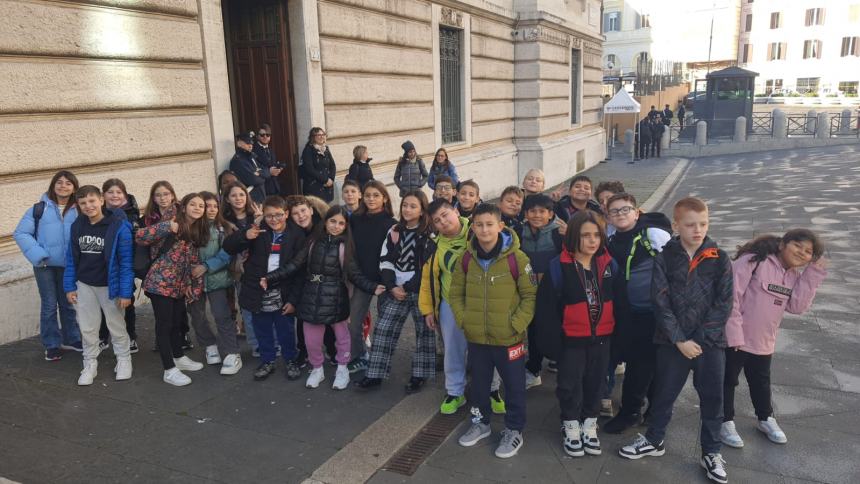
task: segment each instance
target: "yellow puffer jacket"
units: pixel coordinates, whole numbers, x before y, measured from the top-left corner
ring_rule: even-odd
[[[447,301],[453,271],[460,257],[467,247],[470,227],[468,219],[460,216],[461,229],[457,236],[447,237],[440,234],[436,239],[436,251],[425,264],[422,270],[422,278],[419,293],[419,309],[422,315],[433,315],[438,319],[439,305],[442,299]]]

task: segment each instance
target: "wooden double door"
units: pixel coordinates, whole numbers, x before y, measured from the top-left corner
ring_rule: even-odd
[[[261,123],[268,123],[272,128],[271,146],[278,160],[285,163],[288,167],[278,176],[283,195],[298,193],[298,169],[299,153],[297,141],[286,0],[226,0],[223,4],[223,12],[228,59],[229,75],[235,132],[257,131]]]

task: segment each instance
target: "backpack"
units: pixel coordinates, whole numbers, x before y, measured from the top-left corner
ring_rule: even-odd
[[[175,236],[172,232],[164,241],[156,256],[153,259],[150,254],[150,246],[134,245],[133,270],[135,277],[141,280],[145,280],[149,272],[154,261],[166,254],[175,243]]]
[[[647,232],[649,228],[657,228],[665,231],[671,234],[672,232],[671,223],[665,215],[658,212],[642,214],[640,217],[649,223],[634,236],[630,251],[626,260],[625,269],[625,280],[629,282],[630,278],[631,265],[636,251],[637,244],[642,246],[652,258],[657,256],[658,252],[652,246],[649,238]]]
[[[514,252],[509,252],[506,258],[508,264],[509,270],[515,282],[519,280],[519,268],[517,263],[516,256]],[[467,250],[461,258],[461,264],[464,274],[467,275],[468,273],[468,267],[471,260],[472,256],[471,252]]]
[[[32,215],[34,220],[34,229],[33,238],[36,239],[38,238],[38,231],[40,219],[42,218],[47,203],[43,201],[39,201],[33,205],[32,211]]]

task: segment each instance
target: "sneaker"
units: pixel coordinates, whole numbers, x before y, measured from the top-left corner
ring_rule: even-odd
[[[613,410],[613,403],[611,399],[601,399],[601,403],[600,414],[601,417],[611,417],[614,415]]]
[[[240,354],[228,354],[224,359],[220,371],[220,375],[233,375],[237,373],[242,367],[242,362]]]
[[[719,453],[710,453],[702,456],[701,461],[701,466],[706,470],[707,476],[710,480],[723,484],[727,484],[728,480],[727,473],[725,468],[726,462]]]
[[[133,370],[132,366],[132,362],[130,356],[125,358],[118,358],[117,363],[114,370],[116,375],[115,376],[116,381],[122,381],[131,379]]]
[[[306,381],[306,388],[317,388],[321,382],[325,379],[324,370],[323,366],[321,367],[312,369]]]
[[[513,430],[505,428],[501,434],[501,440],[495,451],[496,457],[503,458],[510,458],[517,454],[520,449],[523,446],[524,442],[522,435],[520,431]]]
[[[286,378],[291,381],[297,380],[301,377],[302,373],[301,369],[295,361],[288,361],[286,364]]]
[[[737,432],[734,421],[726,421],[721,424],[720,432],[719,436],[722,443],[733,448],[743,448],[744,442]]]
[[[597,418],[586,418],[583,423],[582,428],[582,441],[585,452],[591,455],[601,455],[602,452],[599,439],[597,435]]]
[[[174,363],[179,370],[188,371],[198,371],[202,369],[204,365],[202,363],[198,362],[192,360],[186,356],[183,356],[179,358],[174,358]]]
[[[505,403],[503,399],[500,394],[499,390],[494,390],[496,391],[491,391],[490,396],[492,412],[495,414],[505,414],[506,412]]]
[[[557,362],[555,361],[550,360],[549,362],[548,360],[547,367],[548,371],[555,373],[557,373],[558,369]]]
[[[778,444],[783,444],[787,443],[787,438],[773,417],[768,417],[768,419],[763,421],[759,420],[757,423],[757,428],[766,434],[769,440]]]
[[[602,427],[603,431],[612,434],[619,434],[636,425],[642,421],[642,416],[638,413],[630,414],[624,413],[623,408],[622,408],[618,415],[610,419]]]
[[[206,347],[205,351],[206,363],[209,365],[214,365],[221,364],[222,360],[219,353],[217,345],[211,345]]]
[[[337,367],[339,364],[336,358],[336,356],[332,357],[331,356],[328,360],[330,365],[334,367]]]
[[[189,335],[189,333],[185,333],[183,336],[182,349],[185,350],[190,350],[194,348],[194,346]]]
[[[336,390],[342,390],[346,389],[350,382],[350,373],[346,365],[338,365],[335,375],[335,378],[333,383],[332,388]]]
[[[81,386],[87,386],[93,383],[94,379],[97,375],[97,370],[98,364],[97,360],[85,360],[77,384]]]
[[[178,367],[175,367],[164,371],[163,380],[166,383],[176,386],[185,386],[191,384],[191,379],[181,371]]]
[[[480,421],[479,421],[476,423],[472,423],[465,433],[464,433],[459,437],[458,442],[461,446],[468,447],[474,446],[477,442],[491,435],[491,426]]]
[[[426,378],[412,376],[406,385],[405,388],[406,393],[409,394],[416,393],[421,390],[421,389],[426,382]]]
[[[368,366],[368,361],[365,359],[360,357],[352,360],[347,366],[348,370],[350,374],[366,370]]]
[[[373,390],[381,388],[382,379],[380,378],[365,377],[356,383],[356,388],[360,390]]]
[[[661,456],[665,454],[665,449],[663,441],[655,445],[648,441],[642,434],[639,434],[632,444],[622,447],[619,451],[619,456],[629,459],[636,460],[646,456]]]
[[[133,340],[130,340],[129,348],[130,354],[135,354],[139,352],[139,347],[136,341],[137,340],[131,339]]]
[[[527,370],[526,371],[525,376],[526,388],[527,390],[533,387],[539,386],[543,383],[540,374],[536,375]]]
[[[626,368],[626,363],[622,362],[615,367],[614,373],[616,376],[620,376],[625,374]]]
[[[466,404],[466,400],[465,396],[453,396],[449,394],[445,398],[442,403],[440,407],[440,413],[447,415],[455,414],[459,408]]]
[[[110,347],[110,342],[106,339],[101,339],[99,340],[98,349],[99,353],[100,353],[106,350]]]
[[[308,361],[307,356],[304,356],[300,355],[294,360],[299,368],[304,370],[307,366],[309,362]]]
[[[62,351],[58,348],[50,348],[45,350],[45,361],[57,361],[61,360],[62,356]]]
[[[254,348],[253,350],[252,348],[252,357],[257,358],[261,357],[260,356],[260,353],[258,348]]]
[[[72,343],[71,345],[61,344],[60,349],[70,351],[75,351],[81,353],[83,352],[82,341],[77,341],[79,342]]]
[[[260,381],[265,380],[270,375],[275,372],[276,366],[275,362],[273,361],[271,362],[264,362],[260,364],[254,373],[254,381]]]
[[[562,422],[563,444],[563,448],[566,454],[573,457],[582,457],[585,453],[581,439],[582,435],[579,420],[567,420]]]

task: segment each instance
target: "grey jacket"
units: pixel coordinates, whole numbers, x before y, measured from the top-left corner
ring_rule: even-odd
[[[394,176],[394,183],[400,190],[401,197],[408,191],[421,188],[427,183],[428,177],[428,172],[421,157],[416,158],[415,162],[411,162],[404,157],[400,159],[396,168]]]

